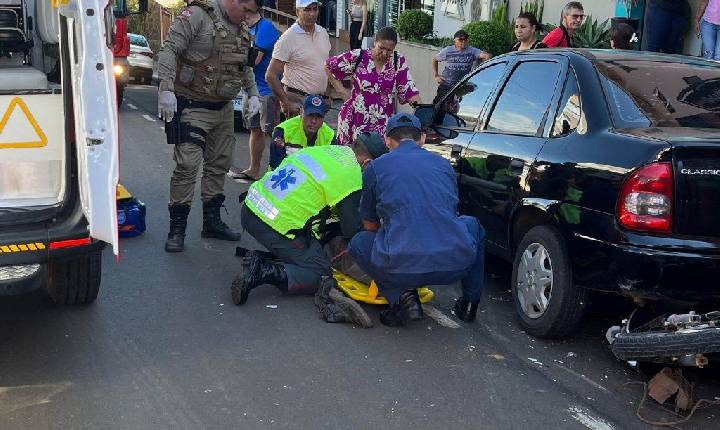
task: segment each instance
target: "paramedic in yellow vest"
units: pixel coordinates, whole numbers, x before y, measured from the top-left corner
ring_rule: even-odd
[[[233,100],[243,88],[249,95],[249,112],[259,112],[260,104],[252,67],[248,62],[248,52],[251,47],[251,36],[244,22],[247,12],[258,12],[256,3],[249,0],[192,0],[171,25],[167,38],[158,54],[158,113],[165,122],[168,143],[174,145],[175,168],[171,178],[169,203],[170,229],[165,246],[167,252],[183,252],[186,227],[199,170],[202,165],[201,196],[203,207],[203,222],[202,237],[233,241],[240,240],[240,235],[232,230],[221,220],[220,209],[225,199],[224,182],[231,163],[235,140],[233,128]]]
[[[324,121],[328,107],[323,97],[318,95],[308,95],[304,101],[302,114],[291,118],[279,124],[274,130],[270,147],[269,164],[271,170],[277,168],[286,156],[306,147],[330,145],[335,143],[335,133]]]
[[[361,228],[358,209],[362,185],[361,165],[367,165],[373,158],[385,152],[386,148],[370,150],[361,144],[352,147],[332,145],[305,148],[289,156],[275,169],[251,185],[241,210],[241,222],[244,229],[273,254],[276,260],[271,260],[256,252],[246,256],[243,274],[237,275],[232,285],[232,300],[237,305],[245,304],[251,290],[263,284],[270,284],[285,292],[296,294],[311,294],[316,292],[323,278],[331,277],[331,263],[321,244],[312,231],[311,222],[328,213],[326,209],[334,207],[340,220],[342,236],[349,239]],[[367,327],[372,325],[368,317],[353,300],[342,303],[330,322],[354,322]]]

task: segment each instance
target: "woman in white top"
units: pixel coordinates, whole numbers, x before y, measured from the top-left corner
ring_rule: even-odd
[[[351,22],[350,29],[350,45],[352,50],[361,48],[362,41],[366,27],[368,10],[366,0],[352,0],[349,8],[347,11]]]

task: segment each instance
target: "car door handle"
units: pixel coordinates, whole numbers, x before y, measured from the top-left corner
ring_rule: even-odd
[[[509,167],[509,173],[512,175],[517,176],[521,175],[524,169],[525,164],[524,160],[514,158],[510,160]]]

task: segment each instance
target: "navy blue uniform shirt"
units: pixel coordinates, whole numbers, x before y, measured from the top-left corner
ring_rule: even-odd
[[[404,140],[392,151],[372,161],[363,173],[363,186],[360,213],[362,219],[381,223],[371,253],[371,262],[377,267],[389,273],[425,273],[447,271],[465,270],[473,263],[477,246],[476,239],[471,236],[457,215],[458,197],[457,179],[454,171],[447,160],[422,148],[412,140]]]

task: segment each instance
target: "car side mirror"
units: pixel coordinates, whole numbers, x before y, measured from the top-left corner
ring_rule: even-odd
[[[414,113],[416,117],[420,120],[421,125],[424,127],[428,127],[433,125],[433,121],[435,114],[434,106],[430,104],[417,105]]]
[[[466,122],[461,118],[455,114],[448,112],[443,112],[441,125],[445,127],[461,127],[461,128],[466,126]]]

